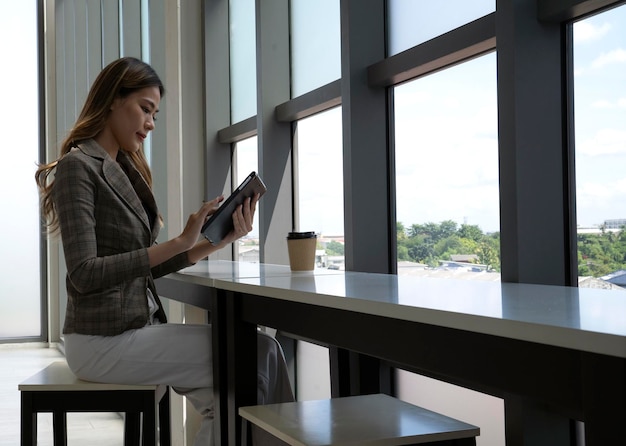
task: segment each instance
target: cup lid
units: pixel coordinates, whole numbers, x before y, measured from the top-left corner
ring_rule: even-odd
[[[317,237],[315,232],[314,231],[311,231],[307,232],[289,232],[287,239],[302,239],[315,238]]]

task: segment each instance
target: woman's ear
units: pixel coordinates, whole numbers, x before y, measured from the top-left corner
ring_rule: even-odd
[[[111,104],[110,109],[110,111],[112,111],[119,107],[122,101],[122,98],[118,96],[118,97],[115,98]]]

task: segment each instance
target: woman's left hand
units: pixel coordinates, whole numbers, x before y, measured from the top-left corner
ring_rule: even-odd
[[[253,220],[257,203],[261,195],[257,193],[251,198],[247,198],[242,205],[238,206],[232,216],[233,224],[233,230],[225,237],[220,245],[225,245],[231,243],[248,234],[253,228]]]

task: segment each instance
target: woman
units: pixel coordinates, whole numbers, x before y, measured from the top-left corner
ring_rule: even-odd
[[[152,176],[143,151],[143,141],[153,129],[164,88],[158,76],[151,67],[138,59],[126,57],[113,62],[103,69],[92,86],[79,117],[62,144],[60,159],[38,167],[36,178],[41,194],[43,212],[52,232],[60,231],[67,269],[66,284],[68,299],[64,328],[66,357],[71,370],[82,379],[100,382],[132,384],[166,384],[187,397],[204,417],[195,445],[213,445],[212,421],[213,415],[211,333],[209,325],[168,324],[153,279],[191,265],[245,235],[251,230],[258,196],[249,199],[232,214],[234,229],[218,247],[205,240],[198,241],[202,225],[217,208],[223,195],[205,203],[189,217],[183,232],[173,239],[157,244],[156,239],[162,222],[152,191]],[[281,349],[273,338],[259,334],[259,399],[261,403],[293,400]]]

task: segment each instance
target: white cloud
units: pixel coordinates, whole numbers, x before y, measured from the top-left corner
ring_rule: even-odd
[[[626,153],[626,130],[610,129],[601,129],[592,137],[577,144],[577,151],[590,156]]]
[[[592,107],[594,108],[603,109],[609,109],[614,107],[614,105],[609,101],[605,99],[601,99],[603,100],[599,100],[592,103]]]
[[[626,203],[626,179],[619,179],[614,181],[609,182],[587,181],[577,186],[576,197],[579,213],[578,217],[579,223],[584,225],[599,224],[607,218],[623,218],[626,214],[626,208],[623,203]]]
[[[626,97],[622,98],[619,98],[614,101],[612,101],[605,99],[598,100],[592,103],[592,107],[598,109],[607,109],[626,108]]]
[[[588,21],[581,21],[574,24],[574,39],[575,43],[579,43],[597,40],[601,38],[607,34],[611,30],[611,26],[609,23],[605,23],[600,26],[596,26]]]
[[[601,68],[609,64],[616,63],[626,63],[626,50],[620,48],[618,49],[612,50],[607,53],[602,54],[592,62],[592,68]]]

